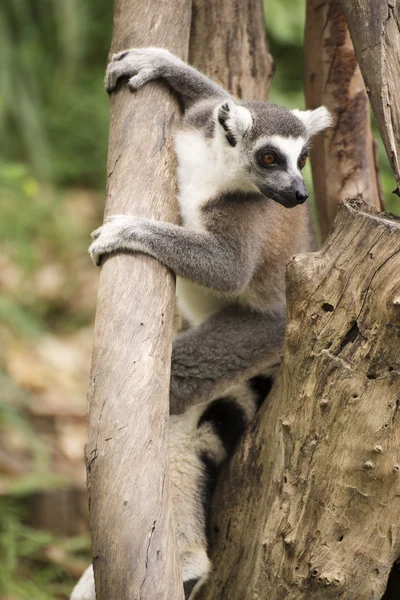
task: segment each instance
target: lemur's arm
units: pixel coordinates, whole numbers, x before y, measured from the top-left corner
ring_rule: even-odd
[[[223,99],[230,99],[231,97],[229,93],[194,68],[185,63],[166,50],[159,48],[142,48],[126,50],[114,55],[107,68],[105,80],[106,89],[110,93],[115,90],[119,77],[130,77],[128,84],[131,90],[136,90],[149,82],[159,78],[165,79],[182,97],[186,104],[209,98],[216,97]]]
[[[253,256],[243,251],[238,243],[206,231],[202,232],[193,231],[176,225],[133,216],[117,215],[110,218],[92,234],[94,241],[89,248],[89,252],[95,264],[100,265],[102,255],[123,250],[139,251],[153,256],[180,276],[211,289],[228,292],[240,292],[250,280],[254,270]]]
[[[202,324],[179,335],[173,343],[170,391],[170,414],[178,414],[186,410],[193,404],[208,400],[218,394],[228,385],[242,381],[261,371],[273,373],[281,360],[279,354],[283,343],[286,317],[284,305],[273,310],[260,312],[236,305],[232,305],[217,313]]]

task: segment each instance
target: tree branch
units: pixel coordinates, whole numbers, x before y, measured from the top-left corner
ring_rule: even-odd
[[[383,208],[379,178],[375,163],[374,142],[371,131],[369,102],[362,76],[358,66],[339,0],[308,0],[305,34],[305,87],[307,108],[314,108],[325,104],[335,118],[335,125],[314,140],[311,151],[311,161],[315,195],[322,236],[325,240],[333,224],[338,203],[349,197],[359,197],[380,210]]]
[[[192,18],[189,55],[191,63],[234,95],[245,100],[266,100],[274,69],[273,60],[268,50],[262,0],[249,0],[245,3],[241,0],[193,0]]]
[[[172,274],[156,261],[146,256],[120,254],[106,260],[102,268],[98,296],[91,377],[89,389],[89,437],[86,454],[94,567],[98,600],[169,599],[183,598],[182,579],[176,557],[168,480],[168,396],[174,299],[174,283]],[[167,86],[154,82],[133,95],[123,84],[111,99],[106,215],[121,213],[138,215],[169,221],[177,218],[175,199],[175,162],[171,135],[179,114],[177,102]],[[185,59],[187,55],[191,3],[186,0],[152,0],[143,4],[140,0],[115,0],[112,52],[135,46],[162,45]]]
[[[398,4],[393,0],[341,0],[342,8],[349,28],[355,51],[367,89],[372,107],[397,184],[395,194],[400,195],[400,45],[400,16]]]

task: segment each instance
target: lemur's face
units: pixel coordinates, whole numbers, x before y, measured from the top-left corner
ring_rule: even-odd
[[[285,137],[278,135],[273,135],[261,140],[251,152],[250,175],[257,188],[266,197],[276,201],[286,207],[290,208],[302,203],[308,198],[308,193],[301,173],[306,164],[308,155],[308,141],[306,137]]]
[[[232,155],[239,161],[237,167],[243,181],[251,187],[261,192],[264,196],[277,202],[288,208],[301,204],[309,197],[302,175],[302,171],[307,161],[310,138],[331,125],[331,115],[324,106],[312,111],[288,110],[280,106],[258,102],[250,102],[239,105],[229,101],[219,108],[218,121],[224,131],[227,143],[232,147]]]

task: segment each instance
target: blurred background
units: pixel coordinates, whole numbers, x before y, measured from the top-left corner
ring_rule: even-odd
[[[98,272],[92,265],[87,254],[90,233],[102,221],[105,181],[108,126],[108,99],[103,87],[103,76],[111,39],[112,7],[111,0],[10,0],[2,5],[0,17],[0,253],[0,600],[36,600],[65,599],[89,559],[83,449],[85,438],[86,395],[89,372]],[[277,65],[270,100],[303,109],[303,34],[306,0],[266,0],[267,30],[272,53]],[[390,192],[396,187],[376,128],[386,210],[399,213],[399,201]]]

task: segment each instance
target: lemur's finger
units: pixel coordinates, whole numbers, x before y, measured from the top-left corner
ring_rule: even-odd
[[[99,267],[101,264],[101,254],[99,254],[96,250],[94,246],[94,244],[92,244],[89,248],[88,252],[94,264]]]
[[[113,54],[112,58],[112,62],[118,61],[122,59],[129,54],[130,50],[123,50],[125,51],[121,51],[118,53]]]
[[[91,238],[94,240],[98,238],[100,236],[102,227],[97,228],[99,229],[94,230],[91,234]]]
[[[143,68],[134,76],[130,78],[128,82],[128,86],[131,91],[135,91],[139,89],[144,85],[149,82],[155,79],[155,69],[151,68]]]
[[[110,63],[107,68],[104,82],[105,86],[107,92],[110,93],[114,91],[117,85],[118,80],[120,76],[119,70],[114,67],[117,66],[113,63]]]

